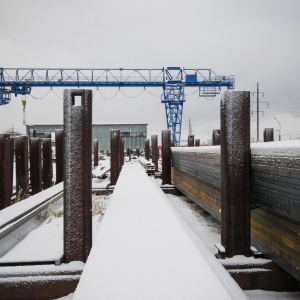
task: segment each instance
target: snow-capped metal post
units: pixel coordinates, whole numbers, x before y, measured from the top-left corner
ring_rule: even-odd
[[[127,154],[129,160],[130,162],[131,151],[130,147],[127,147],[126,156]]]
[[[64,262],[77,261],[86,261],[92,246],[92,163],[91,159],[92,149],[92,91],[80,89],[65,89],[64,92]]]
[[[27,136],[23,135],[24,136],[19,136],[15,138],[15,146],[16,168],[16,193],[18,200],[22,200],[25,195],[27,192],[29,182],[28,169],[28,148],[29,140]]]
[[[11,164],[11,158],[10,151],[11,153],[10,144],[10,134],[0,134],[0,209],[3,209],[11,205],[11,196],[12,192],[11,183],[11,175],[12,171]]]
[[[162,184],[171,184],[171,130],[162,130]]]
[[[150,141],[149,139],[145,139],[144,146],[145,144],[144,148],[145,154],[145,159],[149,161],[150,159],[150,149],[149,147]]]
[[[98,166],[98,139],[93,139],[93,144],[94,160],[94,167]]]
[[[214,129],[212,135],[212,144],[213,146],[220,145],[220,142],[221,138],[220,137],[221,133],[220,129]]]
[[[63,181],[64,175],[64,158],[63,133],[63,129],[56,129],[55,132],[55,150],[56,170],[56,184],[57,184]]]
[[[29,138],[36,138],[37,136],[36,134],[36,130],[32,128],[30,129],[29,130]]]
[[[139,158],[141,154],[140,151],[140,147],[136,147],[136,153]]]
[[[14,137],[10,137],[10,161],[11,167],[10,165],[11,171],[11,182],[10,180],[11,186],[11,194],[13,193],[13,189],[14,175],[14,171],[13,173],[14,167],[14,163],[15,159],[14,161],[15,149],[15,139]]]
[[[43,190],[42,189],[42,148],[41,150],[42,140],[39,138],[30,138],[30,182],[32,189],[32,193],[33,195],[38,193]]]
[[[188,135],[188,147],[194,147],[194,135]]]
[[[120,136],[120,173],[122,168],[122,167],[124,164],[124,141],[123,137]]]
[[[50,138],[51,140],[51,131],[45,131],[44,134],[44,138]]]
[[[195,147],[199,147],[200,145],[200,139],[195,139]]]
[[[157,173],[158,169],[158,161],[159,157],[158,142],[158,136],[156,135],[151,135],[151,139],[152,153],[152,162],[155,166],[155,170]]]
[[[120,172],[120,145],[121,141],[120,134],[120,130],[112,129],[110,132],[110,137],[111,141],[110,145],[111,149],[111,165],[110,184],[112,185],[116,185]]]
[[[52,185],[53,174],[52,159],[52,155],[51,138],[42,138],[42,162],[43,160],[42,169],[43,191],[44,190],[51,187]]]
[[[221,96],[221,191],[221,240],[226,252],[226,257],[231,257],[235,255],[241,255],[250,256],[250,92],[246,91],[224,91]]]
[[[263,135],[264,139],[264,142],[270,142],[274,141],[274,129],[272,128],[265,128],[264,131]]]

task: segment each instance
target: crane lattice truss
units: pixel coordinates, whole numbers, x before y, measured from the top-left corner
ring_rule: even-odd
[[[67,69],[35,68],[0,68],[0,105],[4,105],[9,103],[11,99],[11,94],[20,95],[30,94],[32,87],[70,87],[74,88],[91,87],[162,87],[163,91],[161,102],[165,104],[167,124],[167,128],[172,130],[172,140],[175,146],[179,146],[181,133],[183,106],[185,100],[184,87],[199,87],[199,97],[213,97],[220,93],[222,87],[227,87],[227,89],[234,89],[235,85],[235,78],[233,75],[227,76],[217,75],[210,69],[189,69],[178,67],[169,67],[159,69],[83,69],[71,68]]]

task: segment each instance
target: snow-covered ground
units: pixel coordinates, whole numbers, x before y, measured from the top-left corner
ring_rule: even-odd
[[[74,299],[99,299],[100,295],[104,299],[196,299],[200,297],[207,299],[246,299],[245,295],[228,273],[216,260],[199,239],[194,239],[193,235],[184,223],[183,219],[179,217],[158,185],[146,175],[145,171],[139,164],[126,164],[122,170],[105,216],[100,226],[99,231],[74,295]],[[99,295],[99,284],[102,287]]]
[[[25,260],[30,260],[33,258],[36,260],[48,259],[51,257],[61,257],[63,246],[63,225],[62,212],[61,208],[56,208],[41,216],[44,219],[39,227],[24,237],[18,237],[20,240],[19,244],[10,251],[1,257],[0,260],[11,261],[15,261],[20,259]],[[220,224],[191,201],[182,196],[167,195],[169,202],[177,212],[186,222],[193,232],[204,242],[211,253],[216,253],[217,251],[213,244],[220,243]],[[274,292],[255,290],[253,291],[245,291],[246,295],[251,299],[267,300],[274,299],[284,299],[291,300],[300,299],[300,292]],[[93,204],[95,214],[93,217],[93,238],[94,240],[101,223],[102,217],[109,202],[111,196],[98,196],[94,198]],[[93,179],[93,184],[105,185],[109,182],[105,180]],[[73,298],[73,294],[59,299],[68,300]]]

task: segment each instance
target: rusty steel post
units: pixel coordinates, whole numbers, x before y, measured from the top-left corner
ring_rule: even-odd
[[[99,152],[98,145],[98,139],[93,139],[93,144],[94,160],[94,167],[98,166],[98,150]]]
[[[162,184],[171,184],[171,130],[162,130]]]
[[[11,205],[12,188],[10,187],[12,186],[11,181],[11,175],[12,169],[11,169],[10,138],[10,134],[0,134],[0,210],[5,208]]]
[[[221,191],[221,240],[226,252],[226,257],[231,257],[238,255],[250,256],[250,161],[250,92],[246,91],[224,91],[221,96]]]
[[[264,131],[264,135],[263,133],[264,138],[264,142],[270,142],[274,141],[274,129],[272,128],[265,128]]]
[[[33,195],[38,193],[43,190],[42,189],[42,150],[41,148],[42,142],[40,138],[30,138],[30,184],[32,188],[32,193]]]
[[[15,146],[16,168],[16,190],[17,200],[22,200],[28,194],[29,178],[28,173],[29,175],[28,168],[28,148],[29,140],[27,136],[19,136],[15,138]]]
[[[64,92],[64,262],[77,261],[81,261],[86,262],[92,246],[92,163],[91,159],[92,149],[92,91],[80,89],[65,89]]]
[[[195,139],[195,147],[199,147],[200,145],[200,139]]]
[[[29,129],[29,138],[33,138],[31,137],[36,138],[37,137],[36,132],[36,130],[34,129]]]
[[[55,151],[56,171],[56,184],[57,184],[63,181],[64,167],[64,148],[63,143],[64,145],[63,133],[63,129],[56,129],[55,132]]]
[[[213,146],[220,145],[220,139],[221,141],[220,135],[221,137],[221,133],[220,129],[214,129],[212,135],[212,144]]]
[[[145,147],[145,159],[149,161],[150,159],[150,149],[149,147],[150,141],[149,139],[145,139],[144,145],[145,143],[144,149]]]
[[[188,147],[194,147],[194,135],[188,135]]]
[[[51,131],[45,131],[44,134],[44,138],[50,138],[51,140]]]
[[[121,170],[124,164],[124,140],[121,136],[120,147],[120,173],[121,171]]]
[[[11,195],[13,192],[13,190],[14,186],[13,188],[14,176],[14,165],[15,149],[15,139],[16,138],[12,137],[10,139],[10,162],[11,166],[10,164],[11,174]]]
[[[42,141],[42,163],[43,161],[42,168],[43,190],[44,190],[52,186],[53,182],[52,183],[53,176],[52,157],[52,153],[51,138],[43,138]]]
[[[111,167],[110,184],[112,185],[116,185],[120,172],[120,140],[121,142],[120,135],[120,130],[118,130],[112,129],[110,133],[111,143]]]
[[[136,147],[136,153],[139,158],[141,154],[140,153],[140,147]]]
[[[157,173],[158,169],[158,161],[159,157],[158,142],[158,136],[156,135],[151,135],[151,139],[152,153],[152,162],[155,166],[155,170]]]

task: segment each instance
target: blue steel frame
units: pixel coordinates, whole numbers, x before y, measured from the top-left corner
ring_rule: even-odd
[[[57,68],[0,68],[0,105],[4,105],[9,103],[11,98],[11,94],[22,95],[30,94],[32,87],[71,87],[75,88],[90,87],[162,87],[163,91],[161,102],[165,104],[167,128],[172,130],[172,140],[175,146],[180,146],[180,139],[182,122],[183,104],[185,102],[184,87],[199,87],[199,97],[213,97],[221,91],[221,87],[227,87],[227,89],[235,89],[235,79],[234,75],[227,76],[217,75],[210,69],[188,69],[180,67],[169,67],[157,69],[128,69],[124,68],[108,69]]]

